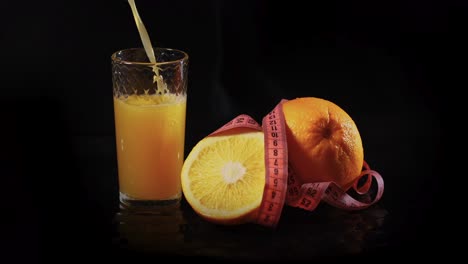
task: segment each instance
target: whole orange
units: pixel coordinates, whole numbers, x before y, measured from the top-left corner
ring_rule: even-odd
[[[320,98],[310,97],[298,98],[288,101],[283,104],[283,109],[285,117],[287,137],[289,162],[299,179],[304,183],[308,183],[328,181],[333,181],[339,185],[344,189],[348,189],[360,174],[363,164],[363,150],[362,141],[357,126],[351,117],[341,108],[332,102]]]

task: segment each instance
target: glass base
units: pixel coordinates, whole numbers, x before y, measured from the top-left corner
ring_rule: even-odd
[[[119,198],[121,207],[130,207],[134,208],[138,207],[143,208],[148,208],[157,207],[168,206],[178,204],[181,200],[182,195],[180,193],[177,195],[168,199],[160,200],[144,200],[133,198],[121,192],[120,193]]]

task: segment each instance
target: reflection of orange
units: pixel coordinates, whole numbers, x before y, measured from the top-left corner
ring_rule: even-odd
[[[359,175],[362,169],[363,161],[363,148],[361,138],[358,130],[353,120],[342,108],[331,102],[323,99],[311,97],[306,97],[288,101],[283,104],[283,109],[285,117],[288,147],[289,161],[291,165],[298,177],[303,183],[312,182],[333,181],[345,189],[351,187],[353,182]]]

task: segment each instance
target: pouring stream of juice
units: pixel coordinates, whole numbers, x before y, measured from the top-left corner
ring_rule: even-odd
[[[148,57],[150,62],[154,64],[152,67],[153,71],[155,74],[153,81],[157,83],[157,89],[156,94],[163,94],[168,91],[166,85],[163,80],[162,76],[159,73],[159,69],[156,64],[157,63],[152,45],[148,34],[145,26],[139,14],[135,4],[134,0],[128,0],[130,6],[133,14],[136,25],[146,53]]]

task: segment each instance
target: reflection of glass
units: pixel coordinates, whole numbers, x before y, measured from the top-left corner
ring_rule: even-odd
[[[115,218],[119,234],[120,247],[135,252],[141,252],[167,254],[179,254],[184,251],[184,236],[183,232],[185,221],[179,203],[160,207],[156,210],[143,210],[146,208],[128,207],[121,207],[120,212],[116,214]]]
[[[149,63],[144,49],[131,49],[119,51],[112,55],[112,69],[115,123],[119,179],[120,201],[126,205],[153,205],[166,204],[179,201],[181,197],[180,173],[183,162],[184,152],[188,59],[188,55],[184,52],[170,49],[154,48],[157,64]]]

